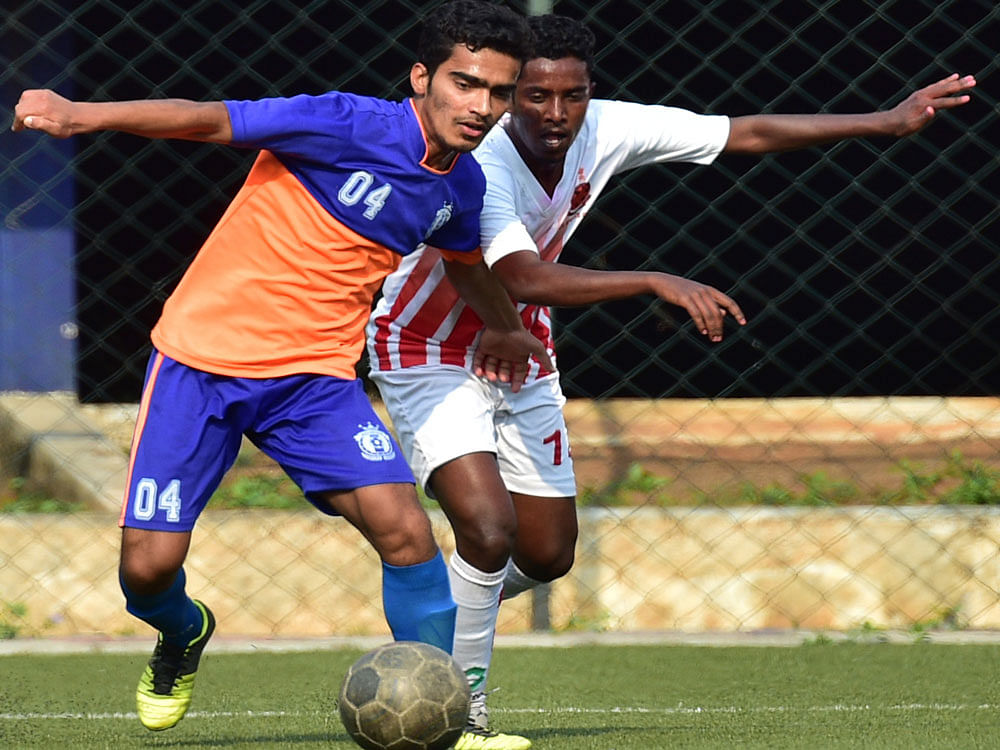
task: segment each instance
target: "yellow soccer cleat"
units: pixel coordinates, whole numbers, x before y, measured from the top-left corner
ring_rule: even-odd
[[[524,737],[499,733],[489,729],[488,714],[486,703],[486,696],[484,692],[474,692],[471,698],[471,707],[467,727],[454,746],[452,750],[528,750],[532,745],[531,741]]]
[[[195,604],[204,614],[204,623],[200,634],[185,646],[181,646],[165,643],[161,633],[152,656],[140,679],[136,694],[138,715],[143,725],[150,730],[158,731],[170,728],[177,724],[186,713],[191,701],[193,685],[201,654],[215,628],[215,619],[211,612],[202,602],[195,600]]]
[[[515,735],[502,734],[478,727],[469,726],[454,746],[454,750],[528,750],[532,744],[527,738]]]

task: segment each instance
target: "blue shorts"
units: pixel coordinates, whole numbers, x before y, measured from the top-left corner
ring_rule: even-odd
[[[154,350],[147,371],[129,466],[126,496],[120,526],[169,531],[190,531],[224,475],[236,459],[243,434],[278,463],[322,512],[335,513],[317,494],[385,483],[414,483],[414,477],[394,439],[376,415],[359,379],[350,381],[324,375],[307,374],[256,379],[216,375],[185,366]]]

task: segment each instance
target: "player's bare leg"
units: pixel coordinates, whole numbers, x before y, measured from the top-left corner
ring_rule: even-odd
[[[523,574],[535,580],[536,585],[553,581],[569,572],[574,561],[578,529],[575,497],[540,497],[516,493],[512,493],[517,519],[517,530],[512,559]],[[505,583],[504,598],[509,598],[520,592],[508,589]]]
[[[419,503],[414,486],[406,483],[389,483],[366,486],[344,491],[324,493],[323,498],[332,508],[358,529],[372,545],[383,562],[398,566],[411,565],[427,561],[437,553],[438,549],[433,537],[429,518]]]
[[[120,563],[120,573],[122,580],[130,590],[143,595],[152,595],[164,591],[171,585],[182,566],[190,545],[191,533],[158,531],[125,527],[122,531],[122,541]]]
[[[517,521],[513,500],[502,482],[493,453],[479,452],[464,455],[441,466],[432,473],[429,482],[454,530],[457,552],[467,562],[482,571],[502,571],[512,551],[517,528]]]

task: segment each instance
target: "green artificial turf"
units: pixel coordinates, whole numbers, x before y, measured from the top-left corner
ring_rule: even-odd
[[[561,648],[499,648],[490,683],[501,689],[491,695],[492,719],[499,730],[525,734],[538,750],[632,750],[656,748],[990,748],[1000,746],[1000,645],[968,645],[827,643],[788,647],[588,646]],[[335,701],[343,671],[361,652],[347,650],[304,653],[212,654],[210,648],[203,660],[191,712],[176,728],[157,734],[144,730],[134,715],[133,690],[146,658],[140,655],[21,655],[0,657],[0,748],[322,748],[347,750],[354,747],[339,722]]]

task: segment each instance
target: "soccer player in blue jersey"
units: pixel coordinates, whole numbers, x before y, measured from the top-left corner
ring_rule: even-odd
[[[136,691],[141,722],[153,731],[173,727],[187,711],[199,658],[216,625],[210,609],[187,595],[183,565],[195,522],[236,454],[244,434],[285,469],[319,510],[348,519],[374,547],[383,562],[383,607],[394,638],[425,641],[451,652],[456,618],[446,568],[414,489],[414,478],[393,439],[374,413],[354,369],[363,346],[363,330],[374,294],[402,257],[426,245],[440,252],[460,293],[504,340],[491,354],[515,364],[486,373],[507,382],[523,377],[529,354],[546,358],[544,347],[526,332],[511,302],[483,264],[479,244],[479,218],[485,186],[481,170],[469,154],[507,107],[530,37],[524,19],[499,5],[471,0],[456,0],[438,8],[426,19],[418,57],[411,70],[412,100],[393,102],[335,92],[319,96],[200,103],[183,100],[76,103],[49,91],[25,91],[16,107],[12,130],[36,130],[58,137],[111,129],[152,138],[183,138],[261,150],[247,180],[167,301],[151,336],[153,345],[133,441],[122,525],[120,579],[129,612],[158,630],[158,643]]]

